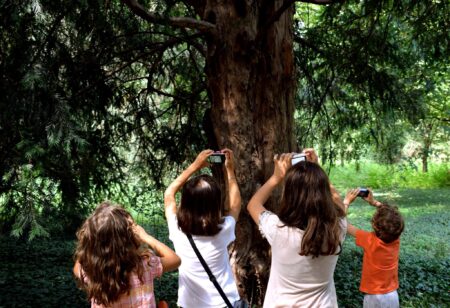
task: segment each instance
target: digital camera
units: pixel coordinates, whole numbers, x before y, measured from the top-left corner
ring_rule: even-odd
[[[368,197],[369,193],[369,190],[366,188],[361,188],[363,187],[359,188],[359,191],[358,196],[364,198]]]
[[[302,153],[296,153],[292,156],[291,165],[294,165],[302,161],[306,161],[306,154]]]
[[[208,162],[215,164],[223,164],[225,161],[225,154],[220,152],[215,152],[208,157]]]

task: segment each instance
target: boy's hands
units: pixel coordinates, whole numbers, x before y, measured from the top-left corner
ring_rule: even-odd
[[[346,207],[348,207],[358,196],[360,190],[359,188],[355,188],[348,191],[345,198],[343,202]],[[369,193],[367,197],[363,198],[363,199],[371,205],[377,207],[382,205],[382,203],[374,199],[372,190],[370,189],[368,189]]]
[[[343,202],[346,207],[347,207],[358,197],[359,189],[360,188],[356,188],[348,191],[345,197]]]
[[[367,197],[363,198],[366,201],[371,205],[377,207],[382,205],[382,203],[374,199],[373,193],[371,189],[368,189],[369,193]]]

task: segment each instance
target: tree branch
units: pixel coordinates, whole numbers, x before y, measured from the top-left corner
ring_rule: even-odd
[[[285,0],[279,9],[272,15],[267,24],[269,26],[279,20],[279,19],[284,12],[292,5],[297,1],[295,0]]]
[[[284,12],[296,2],[300,2],[307,3],[322,5],[331,4],[338,2],[338,0],[285,0],[279,9],[272,15],[267,23],[267,28],[274,23],[279,20],[279,19]]]
[[[174,27],[195,29],[204,32],[214,32],[215,28],[215,25],[211,23],[205,21],[197,20],[193,18],[185,17],[166,17],[150,12],[135,0],[122,0],[123,3],[127,5],[134,14],[149,22],[157,24],[166,25],[170,25]]]

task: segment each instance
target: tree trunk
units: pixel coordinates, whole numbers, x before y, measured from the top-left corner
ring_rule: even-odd
[[[217,35],[209,38],[206,61],[206,74],[208,78],[208,88],[212,105],[210,117],[215,139],[210,142],[220,148],[228,147],[234,151],[236,162],[236,174],[242,195],[243,207],[236,231],[236,240],[232,249],[232,259],[241,296],[248,298],[254,304],[261,305],[269,274],[270,258],[270,250],[266,241],[261,237],[257,227],[246,211],[246,205],[258,187],[264,183],[273,172],[273,157],[275,153],[291,152],[296,150],[293,125],[295,83],[294,76],[293,39],[293,8],[287,10],[278,21],[266,26],[270,18],[281,5],[283,1],[257,3],[244,1],[207,1],[204,12],[204,18],[215,23],[218,31]],[[271,209],[277,208],[273,198],[265,205]]]
[[[423,136],[423,144],[421,153],[422,167],[422,172],[427,174],[428,170],[428,160],[430,152],[432,141],[433,125],[430,123],[426,124],[428,125],[424,125]]]

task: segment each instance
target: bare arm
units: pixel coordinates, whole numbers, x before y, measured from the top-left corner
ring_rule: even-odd
[[[349,234],[353,236],[354,237],[356,237],[356,233],[359,229],[352,225],[353,224],[347,223],[347,234]]]
[[[247,209],[255,223],[259,225],[259,218],[261,213],[267,209],[264,206],[265,202],[267,201],[271,194],[274,189],[281,183],[282,179],[272,175],[269,179],[255,194],[251,199],[248,204]]]
[[[134,224],[133,227],[133,231],[136,235],[140,241],[150,246],[151,249],[155,251],[156,254],[160,257],[163,268],[163,272],[171,271],[176,269],[181,265],[181,260],[177,254],[169,247],[163,243],[159,241],[147,233],[140,225]]]
[[[242,204],[241,198],[240,191],[238,186],[234,169],[234,161],[233,152],[228,149],[224,149],[223,151],[225,154],[226,159],[225,164],[225,170],[226,170],[225,174],[228,191],[229,213],[237,222],[241,209],[241,202]]]
[[[176,194],[182,187],[191,176],[197,171],[208,165],[206,161],[207,159],[213,152],[212,150],[204,150],[197,156],[196,160],[175,179],[168,187],[165,191],[164,195],[164,199],[165,213],[167,219],[170,214],[176,214]]]
[[[357,187],[356,189],[352,189],[348,191],[345,198],[344,199],[343,204],[345,208],[345,211],[347,214],[348,208],[352,202],[356,199],[359,193],[359,189]]]
[[[344,212],[346,215],[348,206],[345,205],[345,201],[344,203],[341,198],[339,193],[334,186],[330,183],[330,188],[334,204],[341,208]]]
[[[292,154],[281,154],[281,156],[275,155],[274,160],[274,173],[265,183],[254,195],[249,202],[247,209],[255,223],[259,225],[259,218],[261,213],[266,210],[264,205],[270,196],[273,190],[282,182],[287,171],[291,165]]]
[[[382,205],[382,203],[374,199],[373,193],[371,189],[369,189],[369,195],[363,199],[368,203],[373,206],[378,207]]]
[[[81,265],[78,260],[76,260],[73,268],[73,272],[74,276],[81,280]]]

